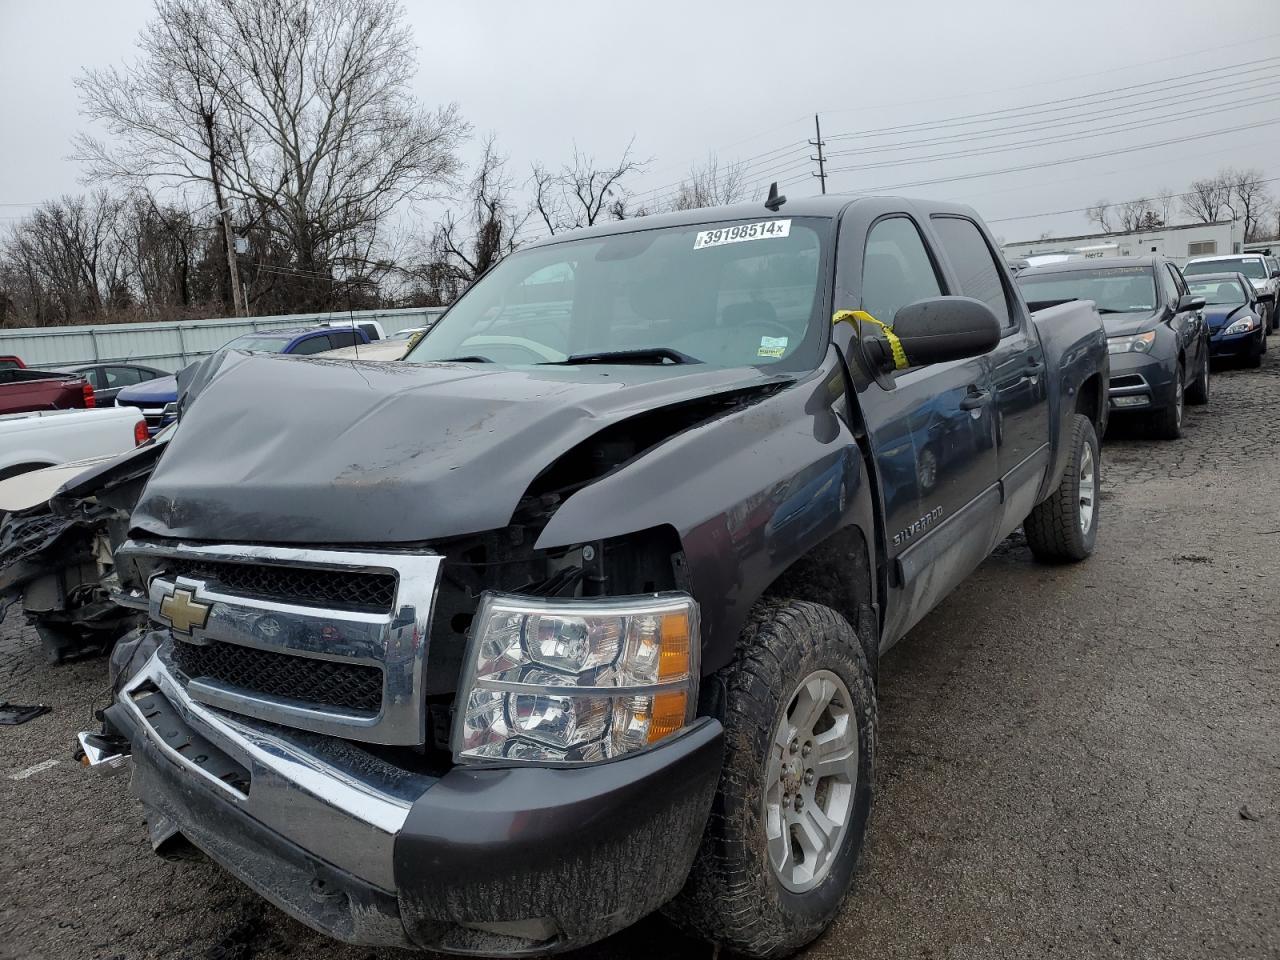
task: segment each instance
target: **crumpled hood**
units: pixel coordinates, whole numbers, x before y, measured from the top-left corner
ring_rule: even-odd
[[[1152,312],[1102,314],[1102,321],[1107,337],[1131,336],[1146,332],[1156,327],[1162,314],[1158,311]]]
[[[1247,304],[1239,304],[1237,305],[1210,305],[1205,307],[1203,313],[1206,323],[1211,333],[1216,333],[1247,309]]]
[[[532,480],[560,454],[610,424],[664,405],[758,386],[765,389],[790,379],[751,368],[724,369],[701,366],[598,366],[503,369],[480,364],[375,363],[222,352],[186,370],[181,379],[181,422],[133,512],[133,528],[150,535],[209,541],[292,543],[381,543],[422,541],[505,527]]]

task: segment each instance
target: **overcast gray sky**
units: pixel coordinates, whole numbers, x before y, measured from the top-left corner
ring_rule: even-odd
[[[417,93],[429,104],[457,101],[478,134],[494,130],[521,177],[535,158],[556,166],[577,145],[603,159],[615,157],[634,135],[637,154],[654,160],[631,189],[661,192],[709,152],[755,162],[751,173],[780,178],[791,196],[818,192],[807,161],[814,112],[820,112],[831,158],[828,192],[857,191],[944,178],[983,176],[902,188],[896,192],[972,202],[1005,239],[1084,232],[1084,215],[1026,216],[1149,195],[1166,185],[1182,192],[1190,180],[1231,164],[1280,176],[1280,0],[1125,0],[1015,3],[976,0],[816,3],[654,1],[626,4],[561,0],[408,3],[420,55]],[[151,12],[150,0],[0,0],[0,218],[21,216],[25,204],[81,189],[78,166],[67,158],[72,135],[83,126],[72,81],[82,67],[117,63],[133,55],[135,37]],[[909,130],[874,137],[863,131],[931,122],[1147,84],[1131,100],[1089,101],[1076,112],[1114,110],[1113,115],[1062,127],[1062,114],[1041,112],[978,127]],[[896,143],[982,133],[1015,125],[997,136],[894,151],[873,150]],[[1014,172],[992,172],[1177,139],[1180,143]],[[995,147],[1000,151],[907,164],[911,157]],[[1064,143],[1011,146],[1052,137]]]

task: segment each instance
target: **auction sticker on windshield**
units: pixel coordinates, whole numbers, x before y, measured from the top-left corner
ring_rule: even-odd
[[[695,237],[694,250],[720,245],[763,239],[787,237],[790,229],[791,219],[764,221],[747,224],[741,224],[699,232]]]

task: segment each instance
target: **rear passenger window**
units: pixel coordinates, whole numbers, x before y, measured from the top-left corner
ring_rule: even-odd
[[[357,334],[353,331],[348,330],[344,331],[334,330],[327,335],[334,348],[350,347],[355,345],[358,340]]]
[[[862,309],[878,320],[890,325],[901,306],[920,300],[940,296],[942,291],[931,259],[915,224],[908,217],[894,216],[880,221],[873,225],[867,237],[863,266],[862,287]]]
[[[1001,270],[981,231],[972,221],[956,217],[933,217],[933,225],[938,234],[947,257],[956,272],[960,285],[959,294],[984,301],[990,306],[1003,327],[1013,327],[1013,316],[1007,291],[1002,280]]]
[[[303,340],[290,352],[296,355],[308,355],[326,351],[333,348],[328,335],[320,335]]]

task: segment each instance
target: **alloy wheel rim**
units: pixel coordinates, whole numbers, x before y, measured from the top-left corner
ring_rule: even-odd
[[[799,683],[788,700],[769,745],[763,811],[768,858],[775,877],[790,892],[803,893],[819,885],[829,873],[847,833],[853,814],[859,762],[858,726],[849,689],[837,674],[825,669],[812,672]]]
[[[1176,421],[1179,427],[1181,426],[1183,417],[1184,395],[1184,382],[1180,369],[1176,377],[1175,388],[1175,411]]]
[[[1085,444],[1080,462],[1079,487],[1079,520],[1082,533],[1088,534],[1093,522],[1096,503],[1096,473],[1094,467],[1094,458],[1091,445]]]

